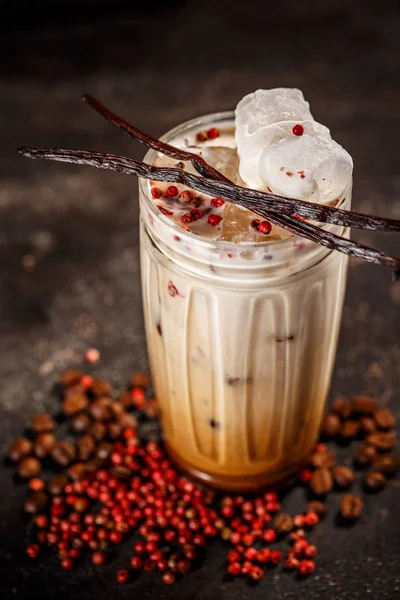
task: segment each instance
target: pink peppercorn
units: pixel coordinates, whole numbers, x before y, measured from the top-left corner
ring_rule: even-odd
[[[156,187],[153,187],[151,190],[151,194],[154,199],[159,199],[162,195],[162,193],[160,189]]]
[[[177,187],[172,185],[166,188],[166,195],[170,197],[172,197],[177,196],[179,192]]]
[[[226,201],[220,198],[212,198],[210,201],[210,205],[215,208],[222,206],[225,202]]]
[[[304,132],[304,127],[300,124],[296,124],[292,129],[292,133],[296,136],[302,136]]]
[[[270,543],[274,542],[276,538],[276,534],[275,530],[272,529],[268,529],[264,531],[263,538],[266,542]]]
[[[210,225],[215,227],[216,226],[222,221],[222,217],[218,215],[214,214],[210,214],[208,217],[208,222]]]
[[[207,131],[207,135],[209,139],[215,139],[219,137],[220,133],[218,129],[214,127]]]

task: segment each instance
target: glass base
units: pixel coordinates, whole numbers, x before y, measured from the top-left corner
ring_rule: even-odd
[[[207,473],[199,470],[184,459],[165,442],[166,449],[169,456],[176,466],[190,475],[195,480],[211,488],[218,490],[242,493],[253,493],[272,488],[281,488],[286,487],[293,483],[296,479],[296,473],[304,466],[305,462],[296,465],[285,471],[273,472],[268,472],[255,475],[236,476]]]

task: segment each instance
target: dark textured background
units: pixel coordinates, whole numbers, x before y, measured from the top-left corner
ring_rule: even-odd
[[[232,108],[243,95],[259,87],[296,86],[302,88],[316,118],[330,127],[334,136],[355,158],[354,206],[359,210],[400,218],[399,121],[400,21],[397,1],[352,2],[328,0],[302,3],[295,1],[235,3],[230,1],[169,2],[133,11],[132,2],[36,1],[31,13],[30,3],[16,0],[12,3],[1,1],[0,44],[0,330],[0,430],[4,449],[34,411],[57,408],[51,388],[58,371],[80,362],[85,348],[94,345],[102,350],[100,371],[122,387],[133,369],[146,366],[138,273],[137,180],[89,169],[24,160],[11,151],[20,144],[74,146],[143,156],[143,150],[83,106],[78,98],[83,91],[91,92],[144,129],[158,135],[181,121],[203,113]],[[11,471],[3,468],[0,477],[0,589],[2,598],[41,599],[175,598],[203,600],[255,598],[347,600],[371,598],[375,600],[400,598],[400,550],[399,483],[394,481],[379,496],[366,498],[366,511],[361,522],[351,529],[334,528],[332,516],[317,528],[312,538],[319,546],[318,572],[302,583],[278,571],[270,573],[256,589],[241,581],[223,582],[223,549],[216,544],[203,567],[174,587],[165,587],[151,573],[124,587],[114,584],[115,570],[126,563],[122,556],[100,571],[86,563],[72,574],[63,574],[52,557],[39,567],[23,555],[25,524],[19,512],[25,488],[14,484]],[[400,414],[399,386],[400,364],[400,283],[391,283],[389,270],[352,261],[332,394],[371,393]],[[399,237],[357,232],[354,237],[400,255]],[[287,500],[293,511],[303,495],[299,491]],[[339,499],[332,495],[329,502],[333,515]]]

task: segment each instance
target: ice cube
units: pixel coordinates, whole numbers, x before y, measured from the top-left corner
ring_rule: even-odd
[[[236,121],[236,127],[242,128],[246,130],[246,134],[251,135],[255,133],[261,128],[268,125],[282,121],[293,121],[314,120],[310,110],[309,103],[305,101],[303,94],[299,89],[293,88],[274,88],[276,89],[264,90],[260,89],[252,93],[245,96],[238,104],[235,111]]]
[[[214,146],[201,149],[201,155],[207,163],[220,172],[235,183],[243,185],[243,181],[240,179],[239,170],[239,157],[236,149],[222,146]]]
[[[338,144],[328,137],[315,135],[303,135],[299,137],[287,138],[264,149],[259,160],[259,171],[262,183],[281,195],[293,198],[305,199],[316,202],[326,202],[339,196],[345,188],[350,178],[352,171],[352,160],[349,154]]]
[[[258,242],[275,241],[287,237],[288,233],[280,228],[273,226],[271,232],[267,235],[259,234],[256,230],[251,227],[251,223],[254,219],[261,220],[263,219],[253,212],[238,205],[226,203],[222,215],[223,219],[221,222],[221,233],[218,239],[222,241],[245,242]]]
[[[236,138],[240,160],[240,176],[249,186],[258,188],[262,187],[263,183],[258,170],[260,156],[263,150],[273,144],[277,143],[282,139],[295,136],[292,131],[295,124],[303,125],[305,135],[321,135],[330,137],[329,129],[313,120],[308,103],[304,99],[302,92],[297,89],[276,88],[271,90],[259,90],[244,97],[238,104],[235,112],[236,126]]]

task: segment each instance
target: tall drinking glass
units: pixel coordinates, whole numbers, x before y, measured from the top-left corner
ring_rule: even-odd
[[[248,490],[278,483],[291,477],[305,460],[316,442],[332,375],[346,283],[347,257],[298,237],[263,243],[210,241],[182,229],[173,223],[157,209],[151,196],[149,182],[140,180],[141,229],[141,264],[143,299],[149,359],[166,447],[175,463],[198,479],[223,489]],[[233,113],[217,113],[184,123],[161,138],[174,144],[194,130],[233,125]],[[351,180],[339,200],[341,208],[349,208],[351,200]],[[347,232],[338,226],[324,226],[328,230],[343,235]],[[156,158],[156,153],[150,150],[144,159],[152,164]]]

